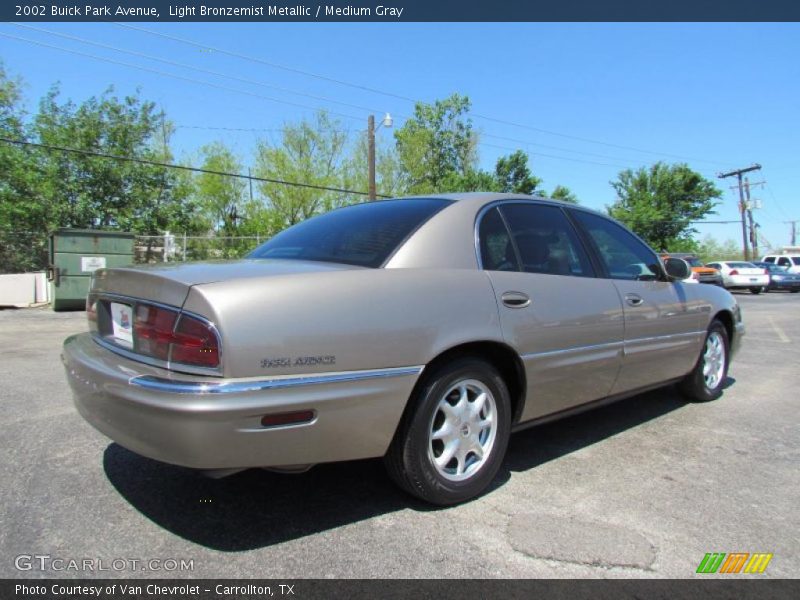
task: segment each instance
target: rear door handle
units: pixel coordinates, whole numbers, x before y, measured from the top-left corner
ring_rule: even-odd
[[[625,295],[626,302],[631,306],[641,306],[644,302],[643,298],[637,294],[631,293]]]
[[[502,294],[501,299],[504,305],[511,308],[523,308],[528,306],[531,304],[531,300],[529,296],[521,292],[512,291],[508,291]]]

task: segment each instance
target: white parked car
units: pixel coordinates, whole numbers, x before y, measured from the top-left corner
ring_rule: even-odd
[[[762,258],[760,262],[771,263],[780,266],[786,267],[788,273],[800,274],[800,254],[782,254],[778,255],[767,255]]]
[[[718,269],[722,275],[723,285],[727,289],[748,289],[754,294],[758,294],[770,285],[770,277],[767,271],[763,268],[758,267],[751,262],[737,261],[717,261],[706,264],[706,266]]]

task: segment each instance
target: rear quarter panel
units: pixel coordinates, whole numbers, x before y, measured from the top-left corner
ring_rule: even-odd
[[[238,378],[356,370],[425,365],[441,352],[462,343],[479,340],[502,341],[497,305],[486,273],[472,269],[371,269],[350,271],[293,275],[212,283],[191,288],[184,309],[210,317],[221,332],[224,376]]]

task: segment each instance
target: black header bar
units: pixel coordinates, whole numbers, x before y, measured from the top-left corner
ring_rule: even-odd
[[[800,3],[793,0],[481,0],[315,0],[311,2],[261,2],[257,0],[188,0],[172,2],[161,0],[113,0],[108,2],[93,0],[31,2],[27,0],[13,0],[0,3],[0,20],[35,22],[101,22],[116,21],[139,22],[315,22],[607,22],[767,22],[800,20]]]

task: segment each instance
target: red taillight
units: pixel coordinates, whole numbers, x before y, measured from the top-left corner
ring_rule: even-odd
[[[739,270],[733,269],[729,274],[730,276],[734,276],[739,274],[738,271]]]
[[[210,327],[198,319],[156,306],[140,304],[136,308],[134,323],[134,336],[136,351],[163,360],[197,366],[208,367],[219,367],[219,349],[216,335]]]
[[[173,337],[174,327],[178,314],[173,311],[150,305],[138,304],[136,308],[134,320],[134,338],[137,351],[144,354],[163,360],[168,360],[170,347]]]
[[[765,275],[769,275],[769,271],[768,269],[764,269],[764,273]]]
[[[218,342],[215,334],[208,325],[197,319],[186,315],[182,315],[174,335],[171,360],[175,362],[208,367],[217,367],[219,363],[219,351]]]

